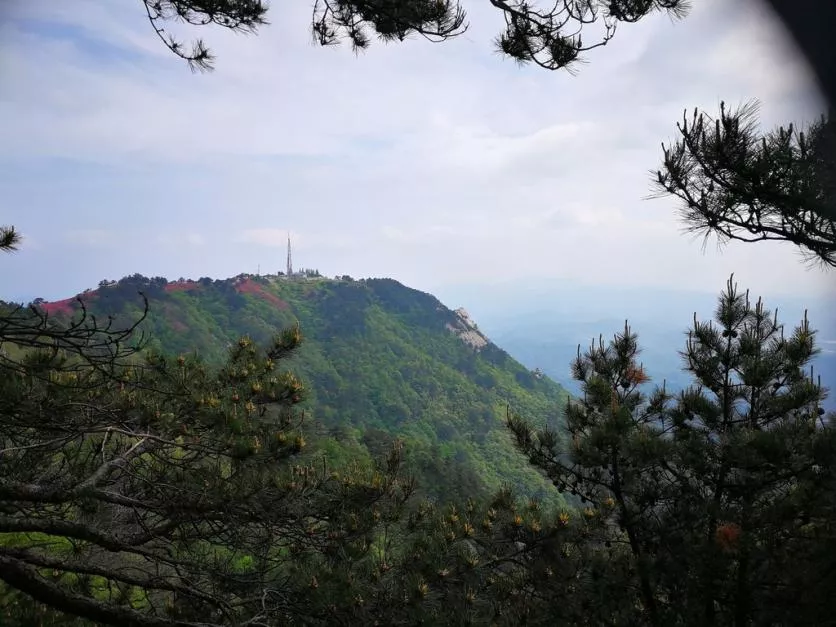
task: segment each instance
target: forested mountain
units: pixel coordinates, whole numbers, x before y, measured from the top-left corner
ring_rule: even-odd
[[[224,281],[174,282],[136,276],[89,291],[79,313],[69,301],[0,308],[2,449],[0,485],[0,605],[10,626],[92,624],[165,626],[319,624],[742,625],[827,624],[833,589],[834,419],[819,404],[826,394],[807,372],[817,342],[806,318],[788,333],[769,309],[748,299],[730,279],[712,322],[695,320],[687,352],[696,385],[683,394],[642,393],[649,377],[638,360],[637,336],[627,330],[579,355],[572,368],[585,393],[569,403],[561,387],[527,371],[487,340],[463,310],[450,311],[436,299],[386,279],[368,281],[239,277]],[[558,500],[532,472],[535,468],[573,502],[551,509],[525,491]],[[442,504],[415,498],[414,482],[402,474],[406,460],[430,496],[455,499]],[[146,349],[135,346],[132,331],[140,324],[155,337]],[[296,372],[325,387],[308,400]],[[151,318],[136,310],[137,288],[147,292]],[[176,351],[194,345],[220,367]],[[406,437],[409,459],[400,443],[375,455],[395,433]],[[305,404],[321,428],[311,433],[299,411]],[[518,487],[479,498],[504,479]],[[239,333],[273,338],[261,348]],[[505,402],[526,414],[510,413],[500,426]],[[552,428],[559,417],[569,434],[561,436]],[[306,343],[299,328],[311,329]]]
[[[148,347],[170,355],[197,352],[210,363],[220,364],[242,335],[264,345],[281,329],[299,323],[305,341],[291,366],[310,390],[307,405],[314,432],[323,437],[320,447],[333,462],[380,458],[396,436],[406,442],[407,467],[416,475],[421,491],[434,498],[458,498],[492,491],[509,482],[521,491],[557,503],[559,496],[513,447],[503,422],[508,406],[542,425],[556,425],[569,394],[551,379],[535,375],[482,335],[463,310],[452,311],[429,294],[410,289],[391,279],[331,280],[318,277],[289,280],[282,276],[264,277],[245,275],[223,280],[174,281],[136,275],[117,281],[102,281],[98,288],[59,302],[35,301],[37,305],[57,319],[71,315],[83,304],[96,317],[113,316],[116,324],[128,325],[142,315],[142,292],[148,300],[149,314],[141,326],[147,337]]]

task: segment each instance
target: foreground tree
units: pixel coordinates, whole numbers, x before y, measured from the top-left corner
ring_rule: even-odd
[[[572,69],[581,62],[583,53],[605,45],[612,40],[620,23],[634,23],[654,13],[664,12],[677,19],[686,15],[691,3],[687,0],[563,0],[541,7],[534,1],[488,0],[493,8],[501,11],[507,25],[496,41],[500,51],[521,63],[532,63],[549,70]],[[313,38],[322,45],[333,44],[344,38],[350,41],[355,50],[368,47],[371,33],[385,41],[402,40],[414,33],[437,42],[461,35],[467,30],[467,16],[461,4],[448,0],[404,0],[398,3],[387,0],[315,0],[312,21]],[[166,22],[177,21],[196,26],[216,25],[238,32],[253,32],[266,23],[268,5],[261,0],[232,1],[228,0],[142,0],[149,20],[156,34],[172,52],[189,63],[193,69],[211,70],[213,57],[201,40],[195,41],[189,50],[166,30]],[[836,77],[831,59],[830,31],[826,27],[836,16],[836,6],[814,0],[765,0],[781,20],[812,65],[820,84],[832,102],[836,96]]]
[[[307,454],[297,406],[304,392],[297,379],[280,367],[300,343],[298,328],[284,332],[265,355],[244,338],[232,350],[228,364],[219,371],[208,370],[196,357],[174,359],[145,354],[132,340],[137,329],[100,325],[83,315],[70,326],[56,324],[38,309],[10,307],[0,316],[4,358],[0,365],[0,588],[4,625],[93,624],[182,626],[284,624],[555,624],[583,624],[624,611],[622,600],[599,587],[595,594],[608,602],[593,603],[576,593],[578,579],[604,570],[605,562],[595,549],[606,518],[544,511],[536,501],[518,502],[504,489],[490,503],[419,504],[402,515],[413,484],[398,477],[402,451],[397,445],[381,468],[328,468]]]
[[[714,324],[695,321],[683,356],[695,384],[674,398],[661,387],[647,399],[639,389],[648,380],[638,360],[637,337],[627,328],[606,346],[602,340],[574,362],[574,376],[583,383],[584,399],[567,407],[568,452],[555,431],[535,431],[516,415],[508,423],[522,451],[561,489],[576,494],[590,517],[606,517],[600,551],[609,557],[601,577],[616,578],[628,612],[617,624],[679,625],[733,625],[822,624],[828,621],[829,600],[836,591],[832,576],[836,561],[827,549],[833,546],[836,435],[819,404],[825,392],[805,368],[815,351],[814,334],[805,319],[789,336],[760,302],[753,303],[731,283],[720,298]],[[626,577],[616,565],[627,562]]]
[[[505,19],[505,28],[497,39],[497,46],[503,53],[520,62],[532,63],[549,70],[571,69],[580,62],[584,53],[607,44],[613,38],[620,23],[633,23],[653,13],[665,12],[674,17],[683,17],[687,12],[688,0],[563,0],[541,8],[530,2],[490,0],[492,7],[500,11]],[[320,45],[332,45],[346,38],[355,50],[367,48],[374,33],[383,41],[401,41],[413,34],[435,41],[443,41],[463,34],[467,29],[467,18],[463,6],[451,0],[405,0],[398,2],[387,0],[314,0],[312,27],[313,37]],[[232,1],[178,0],[142,0],[154,31],[172,52],[189,63],[193,69],[211,70],[213,57],[202,41],[197,39],[189,48],[166,31],[165,23],[173,21],[184,22],[193,26],[215,25],[241,32],[253,32],[266,23],[268,5],[261,0]]]
[[[836,127],[830,119],[823,118],[803,132],[791,125],[766,133],[758,132],[756,107],[751,104],[732,111],[721,105],[719,118],[713,119],[704,112],[695,111],[689,121],[687,114],[677,127],[680,137],[672,146],[663,146],[664,155],[662,167],[655,175],[656,192],[676,196],[682,203],[682,216],[689,230],[717,236],[722,243],[731,240],[750,242],[770,240],[786,241],[797,245],[806,258],[836,268]]]
[[[46,607],[98,623],[120,625],[233,625],[323,618],[326,607],[303,603],[312,578],[350,582],[351,572],[370,559],[381,526],[396,517],[412,490],[410,482],[398,479],[399,453],[394,451],[387,467],[378,470],[360,469],[333,474],[305,451],[305,437],[300,428],[304,415],[295,408],[305,395],[300,381],[281,367],[302,341],[297,328],[283,332],[268,351],[261,352],[246,338],[237,343],[224,369],[210,372],[197,358],[169,358],[141,353],[127,332],[89,322],[60,328],[38,309],[5,308],[0,319],[4,355],[0,373],[0,582],[26,596],[6,600],[3,623],[30,624]],[[331,596],[343,614],[362,621],[347,584]],[[43,606],[34,608],[27,596]]]

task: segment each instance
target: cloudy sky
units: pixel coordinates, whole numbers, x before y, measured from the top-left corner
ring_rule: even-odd
[[[699,0],[689,19],[674,24],[664,15],[623,27],[609,47],[594,51],[576,76],[521,67],[495,53],[492,41],[502,21],[486,0],[466,0],[471,29],[460,39],[437,45],[418,39],[401,44],[377,44],[358,57],[346,46],[324,49],[310,44],[310,2],[274,2],[269,25],[252,37],[217,30],[177,30],[183,37],[200,34],[219,57],[214,74],[193,74],[155,39],[139,0],[5,0],[0,13],[0,223],[14,224],[26,237],[22,252],[2,260],[0,297],[13,300],[56,299],[134,272],[178,278],[275,271],[284,265],[286,232],[293,233],[296,266],[316,267],[327,275],[389,276],[430,292],[459,284],[484,285],[521,278],[572,279],[594,285],[681,287],[718,292],[732,270],[743,285],[769,294],[818,295],[835,283],[833,277],[805,267],[796,251],[787,245],[730,246],[722,251],[681,234],[673,200],[647,200],[650,169],[658,166],[661,142],[672,139],[684,108],[700,107],[715,113],[722,98],[733,105],[759,98],[764,125],[810,121],[824,109],[809,72],[757,0]]]

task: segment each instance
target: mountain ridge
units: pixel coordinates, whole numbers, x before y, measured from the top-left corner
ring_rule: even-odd
[[[375,458],[394,437],[406,440],[412,470],[431,498],[485,494],[509,482],[525,493],[557,503],[562,498],[515,450],[503,421],[509,406],[541,424],[559,424],[568,394],[558,383],[531,372],[488,338],[464,309],[451,310],[435,297],[386,278],[361,279],[312,277],[303,279],[243,274],[227,279],[168,280],[137,275],[100,283],[98,288],[77,295],[90,313],[127,323],[142,314],[141,292],[149,303],[149,314],[140,328],[149,335],[149,348],[173,354],[197,352],[211,363],[221,364],[230,345],[243,335],[264,344],[280,329],[298,323],[306,340],[291,366],[311,387],[310,410],[315,425],[324,433],[323,447],[333,459]],[[72,298],[58,301],[33,303],[52,316],[65,319],[81,306]]]

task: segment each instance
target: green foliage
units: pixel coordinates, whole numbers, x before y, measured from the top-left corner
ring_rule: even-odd
[[[333,439],[322,442],[331,462],[308,452],[300,421],[305,389],[284,366],[295,362],[301,347],[298,325],[279,333],[265,355],[246,336],[232,345],[222,366],[213,368],[194,356],[166,357],[150,350],[132,361],[89,359],[81,344],[71,360],[67,350],[46,353],[34,346],[2,373],[3,472],[0,476],[0,575],[7,624],[84,625],[99,623],[147,625],[340,624],[545,624],[554,619],[574,621],[591,610],[568,598],[552,609],[540,599],[570,590],[590,554],[587,547],[597,521],[546,508],[538,498],[517,500],[508,488],[486,502],[471,498],[481,486],[470,483],[488,470],[466,466],[467,455],[452,444],[460,428],[446,423],[435,451],[444,462],[435,481],[458,486],[459,505],[438,505],[428,501],[407,507],[414,483],[400,474],[404,446],[385,430],[336,426],[339,437],[364,442],[352,449]],[[493,430],[485,437],[491,462],[514,461],[503,430]],[[446,330],[435,341],[453,356],[465,345]],[[511,374],[496,372],[496,381],[511,380]],[[382,311],[370,311],[369,321],[377,320]],[[35,309],[32,320],[47,324]],[[427,339],[434,336],[427,319]]]
[[[134,276],[83,296],[91,312],[112,314],[117,322],[132,320],[141,312],[137,290],[147,295],[150,307],[142,326],[153,348],[172,355],[198,353],[210,364],[221,365],[229,344],[246,335],[258,343],[269,342],[276,329],[299,323],[307,338],[293,358],[293,368],[312,388],[305,407],[315,426],[312,437],[337,460],[357,455],[370,459],[365,434],[373,430],[388,447],[397,437],[405,441],[405,463],[425,494],[437,500],[490,494],[505,484],[513,485],[525,495],[543,497],[551,507],[563,502],[555,490],[517,457],[503,423],[508,404],[542,425],[557,425],[568,394],[550,379],[538,379],[492,343],[476,351],[449,330],[458,317],[431,295],[407,288],[392,279],[371,279],[362,281],[296,280],[244,276],[222,281],[178,282],[160,286],[157,280]]]
[[[823,624],[829,620],[825,609],[835,590],[832,582],[833,552],[822,553],[833,544],[836,431],[822,419],[824,390],[804,371],[814,352],[814,333],[805,319],[789,336],[760,302],[754,304],[730,282],[719,301],[714,324],[695,321],[683,357],[695,384],[673,399],[662,387],[646,398],[639,389],[648,380],[637,360],[638,339],[627,327],[606,346],[602,340],[574,362],[574,375],[583,385],[584,399],[567,407],[568,451],[554,430],[535,431],[517,415],[508,420],[520,449],[561,489],[572,493],[592,516],[605,517],[597,552],[606,559],[601,575],[620,591],[620,598],[607,611],[623,617],[616,624],[691,625]],[[597,586],[580,594],[598,596]]]
[[[0,576],[9,624],[71,624],[68,614],[120,625],[268,624],[727,625],[827,624],[831,597],[836,511],[836,435],[818,405],[825,391],[804,372],[816,346],[806,319],[788,336],[760,302],[753,304],[730,283],[719,302],[715,323],[695,322],[682,356],[696,383],[674,398],[661,387],[647,398],[640,390],[649,378],[637,362],[638,340],[628,326],[607,345],[601,340],[572,364],[585,396],[566,407],[566,439],[548,409],[563,390],[528,373],[490,343],[476,351],[453,332],[463,319],[429,297],[385,280],[347,283],[239,279],[234,282],[165,285],[154,300],[165,315],[145,320],[148,330],[166,329],[174,312],[191,312],[175,340],[191,329],[216,342],[215,315],[267,333],[278,317],[307,326],[316,349],[305,354],[298,325],[287,325],[263,355],[248,336],[230,344],[216,368],[194,356],[166,357],[149,350],[110,370],[100,354],[67,359],[67,348],[46,353],[36,342],[22,348],[2,377],[3,471],[0,481]],[[535,468],[573,500],[561,505],[541,482],[496,490],[485,478],[516,461],[505,430],[491,428],[497,407],[478,401],[496,390],[535,409],[543,404],[537,428],[513,413],[506,415],[511,435]],[[407,460],[443,497],[410,504],[415,484],[398,471]],[[282,364],[329,381],[305,402],[306,389]],[[92,299],[116,296],[108,306],[118,321],[130,303],[105,285]],[[329,438],[301,431],[302,406],[318,417]],[[415,408],[433,407],[432,420],[415,420]],[[27,319],[42,327],[48,322],[35,307]],[[319,454],[308,453],[307,436],[322,446]],[[343,321],[334,310],[351,311],[346,327]],[[245,302],[232,312],[233,292]]]
[[[196,357],[167,357],[148,351],[140,361],[135,353],[120,351],[104,356],[99,349],[120,333],[77,323],[61,330],[42,317],[13,310],[4,315],[5,340],[24,344],[19,358],[7,357],[0,369],[0,580],[4,583],[4,624],[73,624],[62,615],[75,615],[96,623],[143,625],[241,624],[250,621],[281,621],[288,615],[315,618],[314,609],[296,605],[310,569],[344,580],[374,557],[373,546],[383,523],[396,519],[412,491],[412,482],[399,477],[400,449],[394,446],[384,467],[356,464],[334,473],[321,457],[309,454],[299,406],[306,391],[296,376],[285,368],[302,341],[298,326],[282,331],[263,352],[246,337],[233,344],[222,367],[212,369]],[[42,333],[65,339],[57,350],[37,345]],[[20,329],[29,324],[29,344]]]

